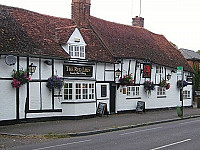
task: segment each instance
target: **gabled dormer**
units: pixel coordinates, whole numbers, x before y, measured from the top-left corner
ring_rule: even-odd
[[[63,45],[62,46],[65,51],[72,57],[70,58],[81,59],[85,59],[85,48],[87,44],[85,42],[79,30],[77,29],[79,28],[76,28],[70,37],[67,43]]]

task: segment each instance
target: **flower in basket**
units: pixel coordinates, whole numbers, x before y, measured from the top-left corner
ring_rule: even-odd
[[[60,91],[62,88],[64,84],[63,79],[60,77],[55,75],[49,78],[48,79],[46,86],[50,89],[48,90],[51,91],[53,89],[58,89]]]
[[[145,92],[150,91],[155,89],[155,86],[153,82],[149,81],[145,81],[144,84],[144,86]]]
[[[120,85],[125,86],[126,85],[127,86],[134,85],[134,81],[132,75],[133,74],[128,74],[130,75],[124,75],[122,79],[121,77],[119,80]]]
[[[183,88],[184,87],[188,85],[188,82],[184,80],[178,80],[177,83],[177,87],[180,88],[182,87],[182,83],[183,84]]]
[[[22,85],[29,82],[31,79],[31,78],[27,76],[27,71],[19,70],[18,71],[14,70],[13,70],[13,74],[10,76],[13,78],[13,82],[12,80],[11,84],[13,88],[18,88],[22,86],[20,85]]]
[[[162,87],[166,88],[167,91],[170,87],[170,83],[167,83],[166,80],[163,79],[160,83],[159,86]]]

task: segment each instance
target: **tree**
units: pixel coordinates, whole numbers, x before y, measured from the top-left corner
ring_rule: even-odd
[[[170,40],[170,42],[174,47],[178,49],[178,46],[172,42]]]
[[[200,81],[200,72],[194,62],[193,64],[194,75],[193,80],[194,90],[196,91],[200,90],[200,83],[199,85]]]

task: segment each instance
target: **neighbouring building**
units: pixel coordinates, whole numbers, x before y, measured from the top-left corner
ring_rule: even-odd
[[[138,101],[144,101],[146,109],[152,109],[174,107],[181,104],[180,99],[180,90],[177,86],[177,81],[180,80],[176,73],[176,69],[179,65],[184,67],[184,79],[193,72],[193,71],[179,50],[172,46],[164,36],[153,33],[143,27],[144,21],[143,17],[138,19],[143,23],[133,23],[134,26],[125,25],[107,21],[90,15],[90,0],[72,0],[72,19],[61,18],[45,15],[22,9],[0,5],[0,85],[0,122],[17,121],[28,119],[52,117],[66,117],[70,118],[88,116],[95,116],[98,104],[102,102],[107,104],[107,109],[109,113],[117,113],[123,111],[131,111],[136,109],[136,105]],[[184,106],[192,106],[192,85],[190,82],[184,89],[185,93]],[[54,84],[52,76],[63,79],[64,85],[61,90],[48,88],[47,83]],[[11,75],[21,72],[23,73],[23,81],[31,77],[30,81],[18,87],[19,81]],[[28,72],[22,72],[28,69]],[[30,67],[37,67],[31,69]]]
[[[192,50],[184,49],[185,48],[181,48],[179,49],[182,54],[188,62],[191,67],[193,68],[195,66],[197,70],[200,70],[200,54]]]

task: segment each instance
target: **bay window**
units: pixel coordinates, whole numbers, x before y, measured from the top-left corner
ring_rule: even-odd
[[[94,88],[94,83],[65,83],[64,86],[64,100],[94,100],[95,96],[94,91],[95,93]]]

